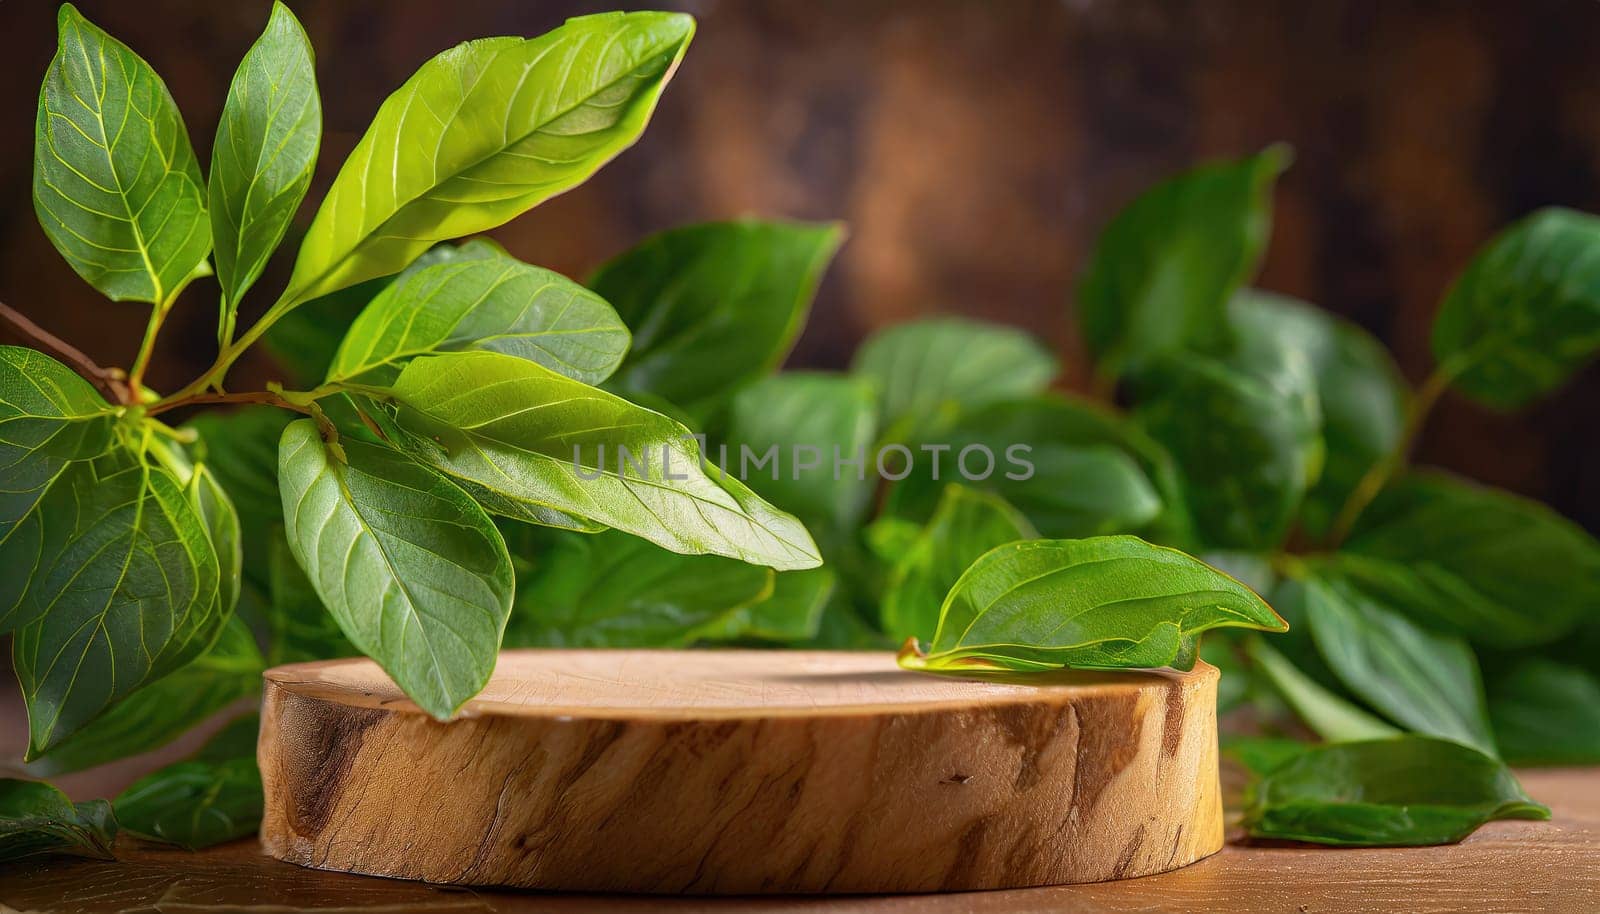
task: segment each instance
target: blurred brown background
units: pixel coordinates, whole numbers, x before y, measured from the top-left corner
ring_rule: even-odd
[[[1600,4],[1592,2],[1157,2],[1153,0],[938,2],[662,0],[699,16],[701,29],[645,138],[588,184],[493,233],[518,257],[579,276],[646,233],[678,223],[746,214],[847,221],[852,236],[824,285],[794,365],[841,368],[864,333],[891,322],[934,311],[957,311],[1030,327],[1065,353],[1072,387],[1088,377],[1070,313],[1071,288],[1097,230],[1119,206],[1152,181],[1205,157],[1239,155],[1285,139],[1298,153],[1278,192],[1277,229],[1259,285],[1304,297],[1358,321],[1389,343],[1413,380],[1428,370],[1428,322],[1448,281],[1498,225],[1545,203],[1600,210]],[[36,91],[55,44],[52,0],[0,0],[0,297],[110,365],[130,361],[146,319],[144,305],[105,303],[55,255],[35,221],[29,191]],[[326,120],[323,159],[301,224],[382,99],[431,54],[468,37],[540,33],[572,14],[637,3],[517,2],[513,0],[289,1],[317,46]],[[1600,530],[1600,370],[1590,369],[1567,389],[1520,416],[1496,416],[1461,400],[1446,399],[1422,441],[1420,458],[1545,499],[1592,530]],[[203,163],[234,66],[267,19],[268,0],[80,0],[82,12],[143,54],[166,79],[184,114]],[[170,390],[208,364],[214,349],[213,284],[201,282],[184,295],[150,380]],[[284,263],[253,294],[258,309],[282,282]],[[272,371],[263,359],[245,367],[259,378]]]

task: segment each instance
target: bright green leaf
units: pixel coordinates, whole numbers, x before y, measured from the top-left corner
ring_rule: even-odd
[[[1537,212],[1502,232],[1476,256],[1448,292],[1435,319],[1432,346],[1440,370],[1454,386],[1474,399],[1501,410],[1519,407],[1556,388],[1593,357],[1600,344],[1600,218],[1553,206]]]
[[[1100,372],[1114,377],[1153,358],[1192,348],[1213,348],[1226,342],[1226,305],[1234,291],[1253,276],[1271,230],[1271,188],[1289,162],[1288,149],[1276,145],[1251,158],[1205,165],[1158,184],[1123,209],[1102,232],[1078,291],[1078,315],[1086,343],[1101,361]]]
[[[1516,663],[1511,669],[1489,681],[1489,710],[1495,737],[1506,760],[1513,765],[1600,765],[1600,677],[1580,668],[1533,656]]]
[[[199,443],[193,450],[226,492],[238,516],[242,537],[244,578],[263,592],[269,585],[268,546],[273,533],[282,526],[282,506],[277,481],[278,442],[292,414],[272,406],[250,406],[230,412],[212,411],[198,415],[185,425],[199,435]]]
[[[1300,590],[1311,635],[1323,659],[1347,690],[1408,731],[1455,740],[1493,756],[1496,752],[1483,699],[1483,687],[1474,653],[1462,639],[1426,630],[1400,614],[1380,604],[1343,581],[1312,579],[1288,584],[1283,590]]]
[[[814,543],[800,522],[767,504],[734,479],[704,464],[689,430],[670,419],[525,360],[487,351],[420,357],[407,364],[390,393],[397,441],[415,457],[465,484],[475,498],[496,514],[537,522],[568,525],[572,516],[641,536],[674,552],[718,554],[783,570],[813,567],[821,562]]]
[[[199,511],[167,470],[147,464],[130,451],[118,450],[94,460],[72,463],[52,486],[40,505],[38,547],[20,617],[35,620],[14,634],[14,664],[29,711],[30,758],[42,754],[144,684],[169,673],[209,648],[226,620],[217,557]]]
[[[1269,772],[1256,786],[1243,823],[1252,836],[1346,846],[1423,846],[1458,842],[1491,819],[1549,819],[1549,809],[1529,799],[1510,770],[1489,756],[1456,742],[1415,735],[1314,747]]]
[[[45,75],[36,122],[33,196],[36,213],[48,237],[79,275],[111,299],[169,303],[190,279],[210,272],[204,261],[211,245],[199,168],[178,108],[161,79],[141,57],[88,21],[70,3],[61,5],[58,18],[59,48]]]
[[[61,792],[47,783],[6,778],[0,780],[0,861],[12,861],[36,855],[65,854],[113,860],[112,846],[118,828],[109,804],[102,800],[74,804]]]
[[[1245,352],[1294,349],[1306,357],[1316,381],[1326,453],[1323,471],[1301,507],[1300,521],[1313,536],[1325,532],[1359,480],[1381,458],[1393,452],[1400,440],[1408,391],[1404,380],[1388,351],[1362,328],[1294,299],[1255,290],[1243,290],[1229,304],[1229,321]]]
[[[757,460],[776,446],[776,456],[768,469],[741,474],[759,495],[810,523],[848,530],[860,520],[878,480],[871,463],[876,425],[876,393],[870,384],[844,376],[788,372],[758,381],[737,393],[731,405],[726,438],[728,467],[743,466],[747,450]]]
[[[372,300],[351,327],[328,371],[328,380],[358,380],[372,385],[392,382],[405,362],[417,356],[442,352],[487,350],[529,359],[584,383],[598,383],[610,375],[629,348],[628,330],[605,300],[561,275],[502,256],[454,260],[404,274]]]
[[[884,441],[905,441],[939,433],[958,416],[991,403],[1033,395],[1044,391],[1060,369],[1054,356],[1029,334],[1014,328],[956,317],[938,317],[894,325],[871,336],[861,345],[852,363],[852,372],[876,383],[880,396],[880,419]]]
[[[843,230],[838,225],[744,221],[683,226],[652,237],[600,267],[588,285],[614,306],[633,333],[633,347],[614,381],[617,388],[647,390],[697,414],[710,402],[719,402],[734,388],[769,372],[784,359],[803,325],[822,274],[842,240]]]
[[[512,599],[513,575],[503,540],[484,510],[449,480],[387,448],[353,440],[341,441],[342,454],[324,443],[313,420],[297,420],[286,427],[280,446],[279,476],[288,543],[315,590],[353,644],[379,664],[424,711],[445,719],[482,688],[492,671]]]
[[[266,615],[268,626],[268,657],[270,665],[353,656],[358,653],[343,632],[333,614],[329,612],[290,550],[283,530],[274,531],[269,541],[270,587],[270,603]]]
[[[503,37],[466,42],[433,58],[386,100],[335,178],[302,244],[287,291],[266,317],[270,320],[298,304],[367,279],[398,272],[435,242],[495,228],[552,196],[578,185],[637,139],[693,34],[693,20],[685,14],[641,12],[586,15],[534,39]]]
[[[1537,502],[1431,471],[1410,474],[1387,488],[1364,513],[1336,562],[1338,569],[1379,601],[1437,629],[1456,633],[1498,649],[1511,649],[1554,641],[1600,607],[1600,543],[1574,524]]]
[[[882,600],[882,625],[887,634],[900,641],[909,636],[929,641],[939,622],[940,610],[951,588],[978,558],[1001,544],[1038,537],[1030,524],[1017,510],[997,497],[953,484],[946,487],[934,515],[891,572]]]
[[[545,534],[543,547],[533,559],[534,571],[521,580],[506,643],[518,646],[611,647],[682,647],[708,634],[722,631],[729,618],[770,595],[774,586],[772,570],[716,556],[688,556],[670,552],[634,536],[610,531],[591,535],[567,532]]]
[[[316,84],[313,51],[302,27],[284,3],[275,1],[267,27],[245,56],[233,78],[221,117],[212,157],[208,193],[211,231],[216,254],[216,271],[224,296],[224,336],[229,338],[240,299],[257,278],[284,235],[309,186],[322,137],[321,103]]]
[[[1281,631],[1287,626],[1260,597],[1243,585],[1178,550],[1155,546],[1129,535],[1075,540],[1038,540],[998,546],[974,562],[953,586],[941,609],[938,627],[927,652],[903,650],[899,661],[908,668],[943,670],[1042,670],[1062,667],[1096,669],[1153,668],[1194,661],[1194,637],[1205,630],[1225,626]]]

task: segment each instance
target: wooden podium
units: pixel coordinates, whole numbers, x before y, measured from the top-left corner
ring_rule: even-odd
[[[370,660],[352,659],[283,666],[267,672],[259,759],[267,796],[261,839],[270,854],[304,866],[437,882],[593,892],[704,893],[914,892],[1007,888],[1117,879],[1173,870],[1215,852],[1223,843],[1215,725],[1216,670],[1201,663],[1192,672],[1056,673],[975,680],[902,671],[888,653],[714,650],[674,651],[505,651],[490,685],[451,722],[438,722],[417,709]]]

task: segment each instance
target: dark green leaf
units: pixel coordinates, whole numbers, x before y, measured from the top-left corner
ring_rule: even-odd
[[[1311,579],[1287,584],[1285,590],[1302,590],[1309,630],[1323,659],[1345,688],[1392,721],[1410,731],[1455,740],[1490,755],[1497,754],[1483,699],[1483,687],[1474,653],[1462,639],[1427,630],[1342,581]]]
[[[282,505],[277,482],[278,441],[292,414],[271,406],[251,406],[231,412],[207,412],[195,417],[186,425],[199,435],[199,443],[193,450],[229,496],[238,516],[242,537],[244,578],[264,591],[270,585],[268,546],[274,531],[282,527]]]
[[[235,616],[209,651],[174,672],[135,691],[80,731],[65,739],[28,768],[29,772],[43,776],[74,771],[145,752],[166,744],[234,702],[259,691],[261,673],[265,665],[250,630]]]
[[[1536,657],[1520,661],[1507,672],[1490,680],[1489,711],[1500,750],[1509,763],[1527,765],[1600,765],[1600,678],[1580,668]]]
[[[768,597],[740,611],[734,626],[737,638],[790,643],[807,641],[817,636],[823,612],[837,589],[837,576],[830,567],[821,567],[775,574],[772,592]]]
[[[1538,502],[1431,471],[1406,476],[1384,491],[1363,514],[1337,562],[1337,568],[1379,601],[1435,628],[1501,649],[1511,649],[1549,642],[1566,633],[1600,606],[1600,545],[1584,531]]]
[[[1252,638],[1247,643],[1247,651],[1253,666],[1307,726],[1325,739],[1337,741],[1367,739],[1397,735],[1400,731],[1335,693],[1295,666],[1290,660],[1259,638]]]
[[[166,766],[137,780],[113,800],[116,816],[124,830],[140,837],[195,850],[254,834],[259,826],[264,804],[262,781],[256,764],[254,739],[241,739],[249,733],[249,718],[221,731],[191,759]]]
[[[962,670],[993,669],[1040,670],[1062,667],[1095,669],[1154,668],[1194,659],[1193,637],[1209,629],[1228,626],[1280,631],[1287,627],[1265,602],[1248,588],[1182,552],[1149,544],[1133,536],[1112,536],[1078,540],[1039,540],[998,546],[973,563],[951,589],[942,607],[937,629],[928,652],[902,650],[901,665],[917,669]]]
[[[36,125],[33,194],[36,213],[47,236],[79,275],[112,299],[169,304],[189,280],[210,272],[205,260],[211,245],[199,168],[178,108],[161,79],[141,57],[88,21],[69,3],[59,7],[59,50],[49,66],[41,92]]]
[[[345,439],[338,450],[325,444],[312,420],[297,420],[286,427],[280,446],[279,475],[289,547],[320,597],[353,643],[379,664],[421,708],[438,718],[447,718],[487,683],[511,606],[514,578],[503,540],[490,519],[472,499],[442,476],[384,447]]]
[[[0,487],[0,564],[9,569],[31,569],[38,550],[39,520],[35,512],[46,491],[72,460],[94,457],[109,448],[118,411],[107,404],[81,377],[46,355],[25,348],[0,346],[0,475],[6,481]],[[20,614],[21,598],[29,575],[18,573],[0,577],[0,633],[32,620]]]
[[[1144,434],[1110,412],[1085,401],[1055,394],[993,404],[964,417],[937,438],[935,445],[949,445],[945,451],[922,445],[914,455],[914,472],[891,488],[887,509],[892,515],[923,521],[932,514],[944,485],[954,482],[992,492],[1020,510],[1045,537],[1066,538],[1144,531],[1153,539],[1181,543],[1188,541],[1188,522],[1171,458]],[[994,466],[983,479],[988,463],[986,454],[993,454]]]
[[[283,531],[280,527],[272,533],[269,541],[270,583],[270,604],[266,613],[268,628],[268,659],[269,665],[353,656],[358,652],[341,630],[338,622],[325,606],[290,550]]]
[[[1150,436],[1166,447],[1176,461],[1189,508],[1202,543],[1213,548],[1253,550],[1275,548],[1283,541],[1303,496],[1318,477],[1323,455],[1316,381],[1304,356],[1292,350],[1243,353],[1231,363],[1194,354],[1162,361],[1139,377],[1139,385],[1146,393],[1137,417]]]
[[[704,464],[690,431],[672,420],[526,360],[488,351],[421,357],[407,364],[391,392],[398,441],[416,457],[462,482],[489,510],[510,517],[570,527],[573,517],[632,533],[675,552],[717,554],[785,570],[813,567],[820,562],[814,543],[800,522],[767,504],[737,481]]]
[[[1480,402],[1503,410],[1519,407],[1557,387],[1592,358],[1600,342],[1600,218],[1555,207],[1540,210],[1501,233],[1478,254],[1449,291],[1435,320],[1432,344],[1440,372],[1457,388]]]
[[[301,26],[283,2],[275,2],[266,29],[245,56],[233,78],[219,124],[209,175],[210,227],[215,248],[217,273],[224,297],[224,337],[230,337],[238,302],[257,278],[284,235],[309,186],[321,139],[321,104],[317,89],[312,48]]]
[[[705,636],[724,632],[732,616],[772,594],[773,574],[769,569],[715,556],[688,556],[670,552],[634,536],[610,531],[591,535],[567,532],[546,534],[545,546],[534,559],[534,571],[521,582],[506,643],[518,646],[615,647],[654,647],[683,646]]]
[[[1026,397],[1043,392],[1060,370],[1056,360],[1033,336],[1014,328],[957,317],[937,317],[895,325],[874,334],[863,343],[852,362],[852,372],[876,383],[880,398],[880,422],[884,441],[904,442],[939,433],[960,415],[996,402]]]
[[[507,256],[492,256],[454,260],[405,273],[376,297],[353,323],[328,371],[328,380],[358,380],[372,385],[392,382],[405,362],[417,356],[442,352],[485,350],[526,358],[585,383],[598,383],[610,375],[628,349],[629,333],[610,306],[595,294],[556,273],[521,263]]]
[[[0,861],[12,861],[41,854],[67,854],[112,860],[112,845],[118,828],[109,804],[102,800],[74,804],[57,789],[45,782],[0,778]]]
[[[1222,754],[1238,761],[1252,776],[1259,777],[1269,774],[1310,749],[1307,743],[1283,737],[1236,737],[1222,736],[1220,749]]]
[[[946,487],[934,515],[892,570],[882,604],[882,625],[887,634],[898,640],[913,636],[923,640],[931,639],[940,619],[940,609],[951,588],[980,556],[1003,544],[1037,537],[1037,533],[1020,513],[1000,498],[953,484]]]
[[[50,489],[40,506],[38,546],[20,616],[36,620],[15,633],[14,665],[29,709],[30,759],[51,748],[145,683],[166,675],[208,649],[225,622],[218,559],[198,510],[168,470],[147,464],[131,451],[119,449],[97,459],[70,464]]]
[[[270,321],[297,304],[374,277],[398,272],[435,242],[487,230],[584,181],[638,137],[694,31],[693,19],[681,13],[606,13],[574,19],[537,39],[489,38],[464,43],[433,58],[383,103],[370,127],[341,168],[303,241],[287,291],[266,317]]]
[[[1455,742],[1415,735],[1314,747],[1273,770],[1258,783],[1244,821],[1251,836],[1348,846],[1423,846],[1458,842],[1487,821],[1509,818],[1548,819],[1550,810],[1528,798],[1509,769],[1493,758]]]
[[[1111,377],[1155,357],[1190,348],[1212,348],[1225,342],[1226,305],[1233,292],[1253,275],[1271,230],[1271,187],[1290,159],[1286,147],[1272,147],[1253,157],[1202,166],[1161,183],[1130,203],[1103,231],[1078,291],[1078,312],[1084,338],[1101,362],[1101,372]]]
[[[1388,351],[1361,327],[1293,299],[1254,290],[1244,290],[1234,297],[1229,308],[1229,320],[1243,351],[1294,350],[1302,353],[1312,368],[1319,400],[1326,457],[1322,472],[1301,508],[1300,521],[1313,536],[1324,533],[1361,477],[1382,457],[1392,452],[1399,443],[1408,391],[1404,380]]]
[[[734,396],[728,422],[726,467],[744,467],[747,450],[758,460],[773,448],[778,449],[769,469],[740,474],[759,495],[811,524],[851,530],[860,519],[875,488],[877,476],[871,464],[876,423],[876,396],[871,384],[843,376],[788,372],[755,382]]]
[[[633,333],[633,347],[614,381],[619,389],[649,390],[698,415],[739,385],[770,372],[784,359],[803,325],[820,278],[844,235],[839,225],[744,221],[686,226],[654,236],[600,267],[588,285],[614,306]]]

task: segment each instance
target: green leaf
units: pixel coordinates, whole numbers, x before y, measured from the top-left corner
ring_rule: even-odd
[[[681,13],[606,13],[578,18],[536,39],[490,38],[460,44],[427,62],[385,102],[333,182],[301,246],[288,289],[266,317],[270,321],[297,304],[371,278],[398,272],[435,242],[487,230],[580,183],[637,139],[693,34],[693,19]]]
[[[224,295],[224,337],[230,337],[238,302],[257,278],[284,235],[309,186],[323,132],[321,105],[316,83],[313,51],[301,25],[283,2],[275,2],[267,27],[244,57],[233,78],[221,116],[212,157],[208,191],[211,232],[215,248],[217,275]]]
[[[282,506],[277,479],[278,442],[292,414],[272,406],[250,406],[230,412],[210,411],[194,417],[184,426],[197,432],[200,441],[193,450],[230,498],[239,520],[242,542],[242,574],[247,581],[264,591],[270,584],[268,546],[275,531],[282,527]]]
[[[36,620],[16,632],[13,646],[15,667],[29,713],[30,759],[44,753],[141,686],[172,671],[209,648],[226,620],[217,556],[197,508],[168,470],[147,464],[131,451],[117,450],[94,460],[69,464],[40,505],[38,547],[20,617]]]
[[[6,778],[0,780],[0,861],[11,861],[42,854],[65,854],[113,860],[112,845],[118,829],[110,805],[101,799],[74,805],[62,792],[47,783]]]
[[[686,226],[655,235],[600,267],[588,285],[614,306],[633,333],[633,347],[614,381],[618,388],[649,391],[698,414],[736,387],[771,371],[784,359],[803,325],[822,274],[844,236],[840,225],[743,221]]]
[[[506,642],[518,646],[609,647],[682,647],[710,633],[721,632],[731,616],[772,594],[773,574],[769,569],[715,556],[688,556],[669,552],[644,540],[614,531],[591,535],[567,532],[547,534],[544,547],[534,559],[534,571],[522,580]]]
[[[376,661],[424,711],[445,719],[482,688],[489,678],[511,606],[514,578],[504,542],[488,516],[468,495],[440,475],[384,447],[345,439],[337,450],[324,443],[313,420],[297,420],[286,427],[280,446],[279,476],[289,547],[315,590],[353,644]]]
[[[345,336],[358,317],[377,296],[392,284],[430,266],[464,260],[510,255],[496,242],[486,237],[475,237],[459,244],[445,243],[436,245],[418,257],[401,273],[364,281],[306,302],[281,317],[266,331],[263,341],[276,360],[286,368],[299,386],[316,387],[326,377]]]
[[[1447,294],[1434,321],[1432,348],[1441,373],[1458,389],[1479,402],[1500,409],[1515,409],[1558,387],[1593,356],[1600,343],[1600,218],[1570,210],[1553,207],[1542,209],[1502,232],[1475,257]]]
[[[599,383],[611,374],[629,348],[628,330],[606,302],[583,287],[551,271],[524,264],[508,256],[490,256],[454,260],[404,274],[375,297],[350,328],[328,372],[328,381],[357,380],[370,384],[391,383],[405,363],[416,356],[445,352],[486,350],[528,359],[587,384]]]
[[[1231,362],[1195,355],[1164,360],[1139,376],[1138,386],[1146,392],[1137,417],[1144,429],[1170,452],[1177,463],[1185,495],[1200,541],[1211,548],[1253,550],[1276,548],[1283,541],[1304,495],[1319,476],[1323,452],[1316,382],[1306,358],[1296,351],[1243,352]]]
[[[1296,300],[1256,290],[1242,290],[1229,304],[1229,322],[1244,351],[1296,350],[1308,361],[1316,381],[1326,453],[1322,473],[1301,506],[1300,521],[1312,535],[1323,535],[1357,483],[1377,461],[1395,450],[1399,443],[1408,391],[1404,380],[1388,351],[1363,328]]]
[[[473,496],[496,514],[537,522],[569,526],[574,517],[638,535],[674,552],[718,554],[783,570],[813,567],[821,562],[809,534],[796,519],[771,507],[737,481],[704,464],[690,431],[677,422],[533,363],[497,353],[471,352],[418,358],[408,363],[389,392],[397,441],[415,457],[465,484]]]
[[[1531,800],[1505,765],[1469,747],[1451,741],[1416,735],[1318,746],[1274,769],[1257,784],[1243,821],[1251,836],[1345,846],[1423,846],[1458,842],[1486,822],[1498,819],[1549,819],[1549,809]]]
[[[265,664],[248,627],[235,615],[209,651],[174,672],[135,691],[91,723],[58,744],[28,768],[29,773],[45,776],[74,771],[153,750],[170,742],[238,700],[257,693]]]
[[[111,299],[168,304],[189,280],[209,272],[205,259],[211,245],[198,165],[178,109],[162,80],[141,57],[88,21],[70,3],[61,5],[58,18],[59,48],[48,69],[41,92],[36,125],[33,194],[36,213],[47,236],[79,275]]]
[[[1284,590],[1301,590],[1310,632],[1323,659],[1345,688],[1389,719],[1410,731],[1454,740],[1491,755],[1497,754],[1484,703],[1482,684],[1475,655],[1463,639],[1428,631],[1341,581],[1312,579],[1288,584]]]
[[[359,652],[341,630],[340,624],[328,610],[291,552],[283,530],[279,528],[273,532],[269,541],[270,583],[270,605],[267,612],[269,665],[353,656]]]
[[[46,491],[72,461],[96,456],[109,448],[118,411],[108,405],[81,377],[47,356],[26,348],[0,346],[0,471],[5,481],[0,487],[0,565],[20,571],[0,578],[0,633],[31,620],[18,612],[28,576],[19,570],[31,568],[38,549],[39,520],[35,512]]]
[[[1276,178],[1289,164],[1288,148],[1276,145],[1251,158],[1205,165],[1158,184],[1123,209],[1102,232],[1078,290],[1078,314],[1085,342],[1101,362],[1100,373],[1114,377],[1153,358],[1186,349],[1209,349],[1225,342],[1227,302],[1235,290],[1254,274],[1271,230],[1271,192]]]
[[[1489,681],[1489,713],[1500,750],[1508,763],[1522,765],[1600,765],[1600,679],[1584,669],[1533,656],[1515,664],[1511,669]]]
[[[740,611],[735,625],[737,638],[787,643],[804,642],[817,636],[825,608],[836,592],[837,576],[831,567],[821,567],[775,574],[771,594],[766,598]]]
[[[936,440],[949,449],[934,451],[924,444],[914,456],[915,472],[892,487],[886,510],[894,515],[923,521],[932,515],[942,489],[952,481],[993,493],[1019,509],[1045,537],[1068,538],[1145,531],[1153,539],[1181,543],[1188,541],[1188,522],[1171,459],[1162,448],[1120,417],[1085,400],[1051,394],[990,405],[961,419]],[[980,480],[987,465],[985,450],[995,458],[994,470]],[[962,453],[972,447],[967,463],[970,473],[962,472]]]
[[[113,800],[116,817],[125,831],[140,837],[195,850],[254,834],[259,826],[264,804],[262,781],[256,762],[254,738],[247,728],[251,717],[221,731],[191,759],[168,765],[137,780]],[[247,742],[239,738],[244,735],[252,736]]]
[[[979,557],[1005,543],[1036,538],[1038,534],[1020,513],[1000,498],[953,484],[946,486],[935,514],[891,571],[882,604],[882,622],[885,632],[898,640],[908,637],[930,640],[940,620],[940,609],[952,587]]]
[[[1600,543],[1574,524],[1537,502],[1432,471],[1408,475],[1387,488],[1365,512],[1334,565],[1374,598],[1430,626],[1500,649],[1514,649],[1554,641],[1589,617],[1600,603]]]
[[[857,379],[834,375],[787,372],[753,383],[734,396],[728,421],[726,466],[744,466],[746,452],[758,459],[772,448],[778,449],[769,469],[742,474],[758,494],[809,523],[841,530],[853,528],[861,519],[878,481],[871,463],[876,425],[876,395],[873,386]]]
[[[1193,637],[1206,630],[1226,626],[1282,631],[1287,626],[1260,597],[1243,585],[1182,552],[1150,544],[1130,535],[1074,540],[1040,540],[1003,545],[988,552],[971,565],[951,589],[941,609],[937,631],[926,655],[909,643],[900,656],[901,665],[915,669],[954,670],[1041,670],[1061,667],[1095,669],[1152,668],[1193,661]]]
[[[1369,739],[1397,735],[1400,731],[1325,687],[1259,638],[1251,638],[1246,645],[1247,653],[1255,668],[1309,728],[1325,739],[1335,741]]]
[[[958,416],[995,402],[1029,396],[1044,391],[1060,369],[1054,357],[1029,334],[1014,328],[956,317],[939,317],[898,324],[876,333],[862,344],[852,362],[852,372],[875,382],[880,394],[880,420],[885,441],[906,441],[940,432]]]

